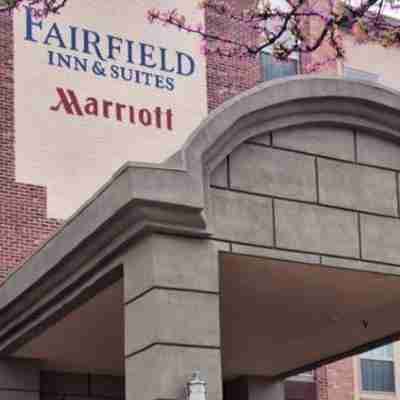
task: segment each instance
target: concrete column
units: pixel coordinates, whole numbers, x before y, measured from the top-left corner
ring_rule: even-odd
[[[225,396],[224,400],[285,400],[284,381],[272,382],[266,379],[255,377],[244,377],[225,384]]]
[[[152,235],[135,244],[123,257],[124,270],[125,336],[126,400],[183,399],[185,384],[189,381],[194,370],[199,370],[202,378],[208,383],[208,398],[214,400],[222,400],[221,356],[220,351],[220,304],[218,251],[209,240],[184,238],[164,235]]]
[[[0,360],[0,399],[15,400],[40,400],[40,372],[36,363],[20,360],[9,359],[5,360]]]

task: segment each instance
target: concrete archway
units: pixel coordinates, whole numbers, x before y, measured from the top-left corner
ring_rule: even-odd
[[[400,305],[400,246],[399,182],[400,164],[400,94],[377,85],[331,78],[291,78],[263,85],[236,98],[213,113],[191,136],[181,151],[162,165],[128,163],[97,193],[16,273],[4,284],[0,294],[0,355],[39,359],[49,368],[100,371],[110,368],[126,377],[128,399],[179,398],[191,369],[201,369],[209,383],[210,397],[217,399],[222,397],[222,382],[244,376],[256,376],[270,381],[396,338],[400,331],[398,322],[393,316]],[[71,333],[64,351],[52,351],[50,344],[59,343],[68,326]],[[99,306],[115,319],[112,325],[94,312]],[[106,361],[114,349],[113,368]],[[107,351],[98,350],[107,337]],[[83,346],[77,338],[86,338]]]

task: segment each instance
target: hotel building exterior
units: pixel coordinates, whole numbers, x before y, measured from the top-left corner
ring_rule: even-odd
[[[347,60],[328,67],[326,72],[337,77],[308,77],[273,80],[302,73],[300,59],[278,64],[265,52],[258,60],[203,58],[198,40],[161,27],[149,26],[145,18],[148,2],[140,1],[117,9],[105,2],[88,1],[86,6],[71,5],[56,19],[40,23],[23,10],[13,18],[0,14],[0,273],[4,282],[0,290],[0,399],[22,400],[181,399],[190,374],[197,368],[208,383],[208,399],[285,398],[289,400],[395,400],[400,389],[399,354],[398,335],[399,284],[397,266],[400,262],[399,238],[400,104],[398,74],[400,51],[371,44],[357,45],[345,33]],[[202,15],[191,2],[178,2],[188,15],[220,33],[234,28],[212,15]],[[155,4],[167,8],[176,4],[173,0]],[[348,358],[379,344],[386,346]],[[236,7],[247,7],[246,1],[237,1]]]

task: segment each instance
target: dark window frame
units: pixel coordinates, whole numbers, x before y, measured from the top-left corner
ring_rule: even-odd
[[[393,344],[389,344],[390,348],[386,347],[386,349],[382,347],[360,355],[360,388],[362,392],[371,393],[382,393],[387,395],[396,394],[396,379],[394,357],[394,351]]]

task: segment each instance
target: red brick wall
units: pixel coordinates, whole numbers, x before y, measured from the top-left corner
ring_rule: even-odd
[[[329,364],[318,369],[316,373],[317,396],[318,400],[352,400],[354,393],[354,377],[353,358],[351,357]]]
[[[207,75],[208,103],[210,110],[214,109],[227,100],[244,91],[253,87],[261,81],[261,71],[258,57],[253,59],[248,57],[238,58],[223,57],[216,55],[208,55],[207,60]],[[208,32],[216,34],[221,37],[237,37],[242,41],[251,42],[256,40],[255,32],[244,26],[238,28],[237,24],[231,22],[228,18],[224,18],[211,12],[206,12],[206,27]],[[229,2],[236,11],[238,11],[254,4],[254,0],[230,0]]]
[[[12,20],[9,16],[0,14],[0,179],[13,179],[15,175],[14,142],[14,119],[13,82],[13,39],[10,33],[12,30]]]
[[[318,368],[315,372],[316,389],[317,393],[317,399],[320,400],[328,400],[328,385],[327,372],[327,368],[325,365],[324,367]]]
[[[15,142],[14,119],[14,95],[12,17],[8,15],[0,14],[0,281],[4,279],[10,272],[16,268],[60,225],[60,221],[46,218],[46,189],[43,187],[15,182]]]
[[[354,392],[354,377],[353,358],[350,357],[334,363],[330,364],[325,367],[327,372],[327,394],[328,400],[352,400]]]

